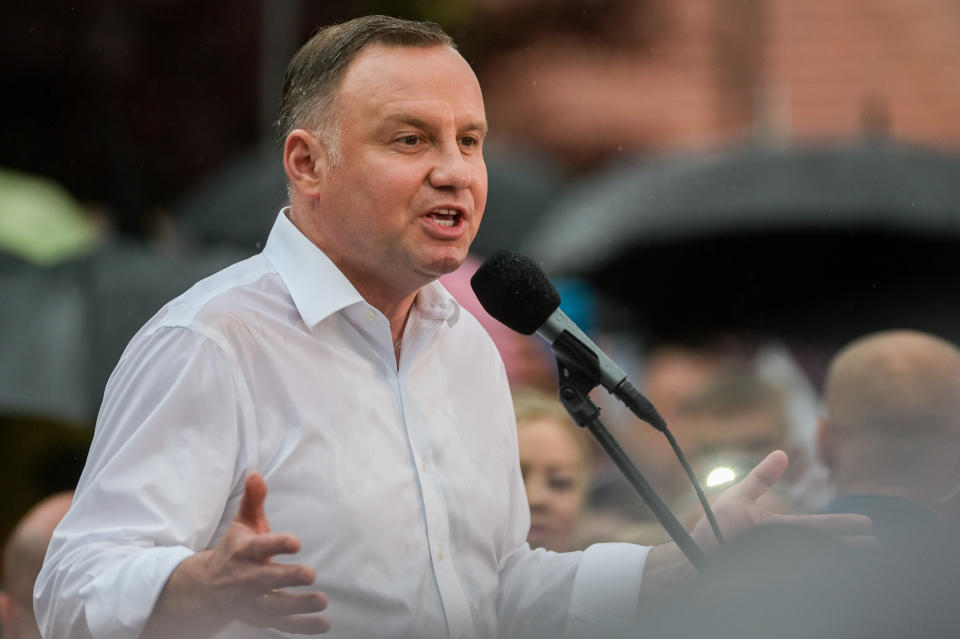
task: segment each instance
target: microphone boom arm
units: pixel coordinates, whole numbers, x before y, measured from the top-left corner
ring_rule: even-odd
[[[647,505],[660,523],[694,567],[700,569],[704,561],[703,552],[640,472],[599,419],[600,410],[587,394],[600,383],[601,369],[599,360],[595,352],[588,348],[575,336],[568,331],[561,331],[552,341],[559,368],[559,399],[576,423],[588,429]]]

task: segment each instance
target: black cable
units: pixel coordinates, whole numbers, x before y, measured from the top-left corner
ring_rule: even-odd
[[[709,503],[692,469],[686,459],[675,438],[668,428],[664,424],[663,432],[686,473],[695,490],[705,514],[719,544],[723,544],[723,538],[718,524],[715,518]]]

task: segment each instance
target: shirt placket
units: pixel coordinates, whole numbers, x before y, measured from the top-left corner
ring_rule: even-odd
[[[371,345],[390,372],[390,378],[397,398],[403,429],[410,449],[422,502],[423,514],[432,570],[449,635],[452,639],[467,639],[475,636],[469,602],[453,563],[450,539],[450,515],[443,494],[442,478],[433,463],[432,447],[427,426],[416,407],[417,403],[407,396],[406,374],[418,353],[440,326],[441,320],[409,319],[413,322],[404,338],[400,370],[394,366],[393,344],[385,318],[369,307],[363,313],[364,320],[369,324],[382,323],[386,328],[385,341],[374,337],[380,331],[362,330],[372,340]]]
[[[422,496],[426,530],[433,572],[442,602],[450,637],[461,639],[473,636],[472,614],[459,577],[454,567],[450,539],[449,514],[443,494],[442,479],[434,464],[426,426],[407,401],[402,402],[407,435],[410,443]]]
[[[475,636],[469,603],[453,561],[450,533],[450,513],[444,497],[443,478],[434,461],[433,448],[429,429],[418,409],[418,404],[406,396],[410,389],[405,380],[411,364],[442,322],[435,320],[424,320],[417,325],[404,337],[404,354],[398,374],[398,388],[405,429],[412,453],[422,497],[427,536],[433,572],[441,599],[450,638],[463,639]]]

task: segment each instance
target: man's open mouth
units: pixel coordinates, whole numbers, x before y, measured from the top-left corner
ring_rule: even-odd
[[[446,227],[454,227],[460,218],[460,213],[454,209],[441,208],[431,211],[427,216],[439,226]]]

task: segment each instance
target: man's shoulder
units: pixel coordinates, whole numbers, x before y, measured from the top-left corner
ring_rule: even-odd
[[[282,281],[269,262],[262,255],[258,254],[229,266],[199,281],[183,293],[166,304],[145,328],[154,330],[170,327],[183,327],[205,332],[228,317],[244,315],[272,305],[283,304],[290,297]]]
[[[478,363],[482,361],[494,361],[498,363],[502,362],[502,358],[494,340],[488,331],[479,320],[463,305],[459,305],[457,319],[448,329],[450,338],[456,341],[458,351],[465,359]]]

